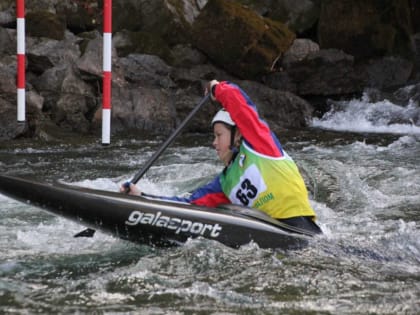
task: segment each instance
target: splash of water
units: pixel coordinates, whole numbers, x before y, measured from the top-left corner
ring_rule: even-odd
[[[348,101],[343,101],[333,102],[330,111],[324,114],[322,118],[314,118],[312,122],[313,127],[331,130],[342,131],[377,133],[408,134],[416,135],[420,134],[420,109],[418,105],[415,101],[411,100],[404,106],[397,105],[388,100],[376,101],[372,101],[366,92],[362,98]]]

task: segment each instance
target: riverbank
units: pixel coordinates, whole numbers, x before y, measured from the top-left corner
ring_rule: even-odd
[[[116,134],[134,130],[140,133],[169,134],[202,97],[204,84],[211,79],[230,80],[240,84],[258,104],[262,115],[276,131],[307,127],[313,115],[321,115],[328,110],[328,100],[347,99],[361,94],[368,88],[381,92],[396,91],[400,86],[418,84],[419,46],[418,4],[414,1],[392,1],[386,4],[360,1],[281,1],[272,6],[270,1],[175,1],[158,1],[124,1],[113,4],[114,18],[112,64],[112,133]],[[70,133],[85,135],[98,133],[101,127],[102,113],[101,105],[102,65],[101,1],[70,1],[43,0],[36,2],[27,2],[26,75],[26,92],[27,118],[25,123],[16,123],[16,26],[14,1],[6,1],[0,8],[0,139],[34,137],[50,141]],[[217,109],[217,104],[209,104],[188,128],[190,132],[208,132],[208,122]]]

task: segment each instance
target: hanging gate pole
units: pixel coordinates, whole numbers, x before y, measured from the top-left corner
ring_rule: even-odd
[[[17,86],[17,122],[25,122],[25,58],[25,4],[24,0],[16,0],[16,7],[17,29],[17,78],[16,82]]]
[[[112,0],[104,0],[103,15],[103,87],[102,110],[102,144],[110,144],[111,113],[111,81],[112,73],[111,75],[112,61]]]

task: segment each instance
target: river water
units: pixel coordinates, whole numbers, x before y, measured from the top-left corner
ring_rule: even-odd
[[[393,115],[418,115],[419,107],[411,103],[403,106],[382,102],[376,103],[363,98],[341,103],[339,108],[312,122],[312,127],[304,131],[289,131],[279,135],[284,147],[298,163],[309,189],[311,201],[325,235],[315,238],[307,248],[293,251],[262,250],[253,243],[236,250],[208,240],[193,240],[181,247],[161,249],[134,244],[97,232],[93,238],[73,238],[74,234],[82,230],[82,226],[28,205],[18,203],[0,194],[0,314],[86,314],[309,314],[420,314],[420,128],[412,124],[391,124],[389,118]],[[49,182],[57,181],[107,190],[117,190],[120,183],[129,179],[150,158],[163,139],[142,139],[134,134],[121,138],[112,137],[110,146],[102,146],[98,138],[70,139],[62,143],[46,143],[23,140],[0,144],[0,169],[2,173],[33,178]],[[212,178],[221,168],[212,149],[210,136],[190,135],[171,145],[138,184],[147,193],[169,195],[188,191]]]

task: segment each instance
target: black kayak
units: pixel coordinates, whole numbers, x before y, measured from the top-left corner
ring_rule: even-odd
[[[315,233],[287,225],[270,217],[261,211],[249,208],[231,205],[215,208],[211,208],[188,204],[127,195],[119,193],[92,189],[62,184],[49,184],[21,178],[0,175],[0,193],[26,204],[38,207],[52,213],[72,220],[91,229],[99,230],[119,238],[142,244],[162,247],[182,244],[191,238],[200,237],[217,241],[230,247],[237,248],[243,245],[253,242],[262,248],[271,248],[292,249],[304,247]]]

